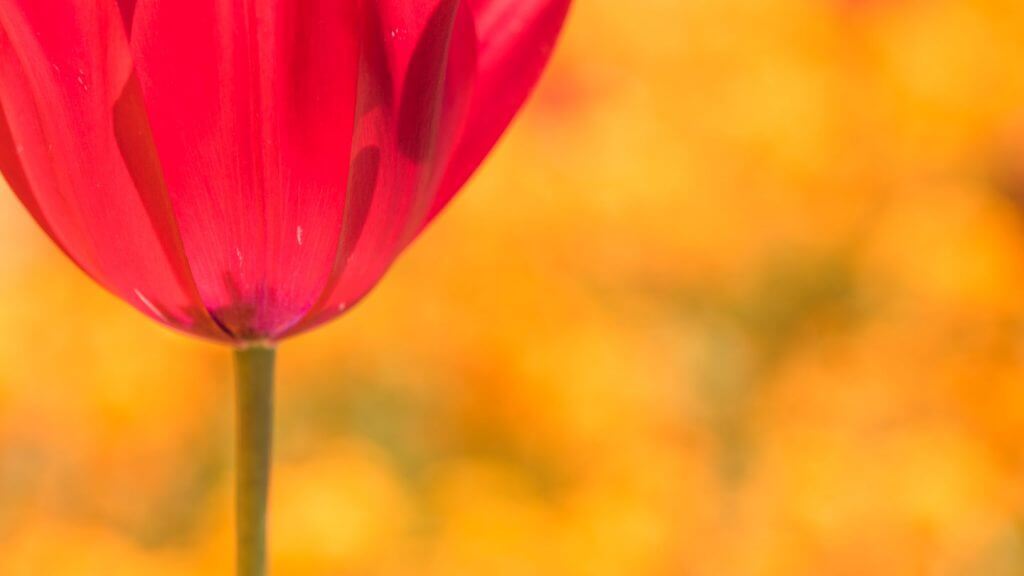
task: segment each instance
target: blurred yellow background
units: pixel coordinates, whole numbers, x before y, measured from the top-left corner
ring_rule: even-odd
[[[1024,571],[1024,2],[1010,0],[579,0],[552,68],[534,101],[478,177],[364,304],[340,321],[282,346],[271,529],[274,574],[478,576],[1012,575]],[[100,291],[53,249],[8,193],[0,194],[0,575],[228,574],[232,565],[231,480],[232,389],[228,351],[169,332]]]

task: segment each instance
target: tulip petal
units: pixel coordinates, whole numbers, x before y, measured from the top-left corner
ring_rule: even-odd
[[[124,23],[124,27],[126,34],[130,36],[132,25],[134,18],[135,5],[137,0],[117,0],[119,9]]]
[[[136,66],[173,206],[200,294],[216,319],[238,339],[273,338],[301,319],[319,298],[331,272],[342,228],[353,129],[358,53],[357,23],[361,2],[329,0],[282,2],[271,0],[138,0],[134,7],[131,42]]]
[[[434,202],[438,184],[454,148],[456,134],[461,133],[467,118],[469,99],[476,72],[476,36],[467,4],[459,0],[434,0],[419,2],[391,0],[372,2],[363,20],[357,124],[353,142],[353,161],[343,235],[330,283],[310,316],[288,334],[299,332],[337,316],[371,289],[418,230]]]
[[[357,199],[363,196],[359,190],[375,190],[373,202],[378,218],[366,228],[374,232],[356,242],[349,238],[342,242],[344,271],[335,278],[329,297],[317,307],[319,311],[291,333],[306,330],[352,307],[370,290],[398,254],[438,214],[486,157],[528,96],[543,71],[568,12],[570,0],[464,0],[459,9],[459,19],[453,27],[443,106],[444,125],[440,128],[436,153],[431,159],[433,166],[427,173],[413,171],[414,178],[386,180],[400,170],[384,168],[373,178],[353,179],[350,196]],[[383,60],[372,45],[364,50],[364,69],[360,82],[379,96],[369,109],[377,115],[398,100],[394,86],[396,74],[381,74],[373,63]],[[402,40],[406,28],[387,20],[376,25],[384,31],[383,54],[393,58],[395,40]],[[388,150],[388,146],[363,145],[363,151]],[[381,2],[381,14],[389,15],[389,2]],[[435,12],[445,9],[444,2],[433,2]],[[387,128],[374,127],[372,134],[389,133]],[[428,25],[422,39],[431,38]],[[419,203],[415,208],[409,208],[409,202]],[[381,35],[370,36],[380,41]]]
[[[71,1],[58,10],[33,0],[8,0],[0,4],[0,156],[0,168],[23,203],[50,236],[84,270],[106,288],[156,320],[212,338],[222,339],[226,337],[204,314],[183,255],[176,248],[177,232],[169,209],[138,191],[119,144],[112,113],[131,81],[131,61],[120,17],[113,2]],[[136,128],[147,121],[144,115],[133,118]]]
[[[68,0],[60,11],[34,0],[0,0],[0,170],[42,228],[88,273],[120,297],[163,322],[207,337],[234,340],[279,339],[326,321],[360,300],[474,171],[508,125],[540,75],[567,12],[569,0],[304,0]]]
[[[471,176],[492,149],[520,109],[539,79],[550,57],[568,12],[571,0],[468,0],[474,15],[478,41],[478,72],[466,131],[462,136],[430,213],[431,219],[439,213]]]

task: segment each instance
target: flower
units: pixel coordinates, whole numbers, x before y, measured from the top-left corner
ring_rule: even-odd
[[[524,101],[544,69],[571,0],[64,0],[58,3],[33,0],[0,0],[0,171],[39,225],[78,266],[112,293],[164,324],[204,337],[227,342],[274,341],[311,328],[341,314],[366,295],[402,251],[444,207],[484,159]]]

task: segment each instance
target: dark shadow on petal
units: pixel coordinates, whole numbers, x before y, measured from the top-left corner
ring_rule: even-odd
[[[337,315],[337,308],[325,312],[324,307],[335,291],[345,272],[349,260],[364,231],[379,181],[381,164],[381,153],[378,147],[372,146],[361,149],[355,156],[352,162],[344,216],[343,228],[332,271],[317,302],[310,308],[305,317],[280,335],[286,337],[299,333],[324,320],[325,316]]]
[[[114,134],[122,157],[131,178],[155,227],[159,231],[173,224],[173,214],[160,162],[146,112],[141,89],[137,76],[133,72],[119,98],[115,101],[112,112]],[[166,242],[165,248],[177,252],[179,247],[172,239],[162,238],[166,235],[161,233],[161,240]]]
[[[120,154],[156,235],[179,284],[197,305],[202,304],[185,251],[168,193],[138,78],[134,71],[112,109],[113,130]],[[212,328],[207,321],[202,326]]]
[[[381,162],[381,154],[378,147],[367,147],[357,153],[352,163],[349,188],[347,193],[344,220],[344,225],[340,250],[346,254],[350,253],[361,236],[369,214],[378,181]]]
[[[144,105],[141,88],[137,76],[133,73],[120,96],[113,106],[113,126],[115,136],[122,158],[162,247],[184,286],[189,286],[192,278],[185,278],[181,266],[187,266],[184,255],[184,248],[179,235],[152,133]]]
[[[0,171],[11,188],[32,216],[50,237],[57,240],[31,188],[27,177],[17,152],[17,146],[15,142],[3,107],[0,104]]]
[[[358,110],[360,114],[365,114],[379,107],[389,110],[394,106],[394,82],[389,64],[385,37],[389,33],[384,29],[379,9],[379,3],[375,1],[368,1],[363,3],[364,8],[362,57],[359,76],[359,103]]]
[[[224,273],[223,278],[224,285],[232,304],[228,306],[210,310],[210,314],[216,324],[234,339],[240,341],[260,339],[264,335],[258,334],[254,328],[255,321],[259,312],[257,305],[246,301],[241,289],[230,273]]]
[[[356,154],[351,167],[349,186],[347,194],[342,234],[338,248],[332,273],[325,286],[320,299],[314,309],[320,308],[334,292],[343,275],[349,260],[364,231],[378,183],[381,163],[381,153],[378,147],[366,147]]]
[[[129,38],[131,37],[132,27],[137,0],[117,0],[118,5],[124,24],[125,35]]]
[[[442,0],[431,16],[410,60],[403,89],[398,120],[398,145],[403,154],[417,162],[425,161],[433,151],[439,118],[441,114],[450,43],[456,15],[460,4],[460,0]]]

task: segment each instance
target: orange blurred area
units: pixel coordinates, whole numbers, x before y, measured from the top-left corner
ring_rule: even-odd
[[[282,345],[271,523],[272,573],[293,576],[347,575],[506,576],[1014,575],[1024,571],[1024,3],[1014,0],[579,0],[552,68],[527,111],[466,191],[401,261],[371,297],[342,321]],[[170,333],[99,290],[53,248],[8,193],[0,194],[0,575],[228,574],[232,564],[232,391],[229,351]]]

